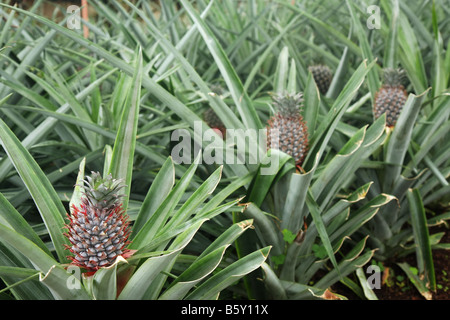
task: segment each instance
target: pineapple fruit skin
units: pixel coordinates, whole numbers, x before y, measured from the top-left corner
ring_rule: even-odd
[[[226,128],[222,121],[221,120],[214,111],[212,108],[206,110],[203,114],[203,119],[208,125],[210,127],[217,130],[221,133],[222,136],[224,136],[226,132]]]
[[[280,150],[290,155],[294,159],[296,164],[301,165],[306,155],[308,143],[307,132],[306,126],[301,117],[290,117],[286,118],[279,114],[272,116],[269,122],[267,141],[268,149],[272,148]]]
[[[403,86],[397,87],[386,86],[382,86],[379,91],[377,91],[375,95],[373,113],[375,119],[379,118],[382,114],[386,113],[386,126],[391,127],[395,126],[402,109],[407,99],[407,93]]]
[[[326,94],[330,86],[333,76],[331,69],[328,66],[324,65],[315,65],[307,67],[309,68],[307,69],[311,72],[315,82],[321,94],[324,95]]]
[[[74,265],[84,268],[91,271],[97,270],[102,267],[106,267],[112,264],[118,256],[123,255],[129,251],[125,248],[129,243],[127,240],[130,232],[128,227],[129,225],[127,221],[124,217],[124,212],[121,206],[109,210],[93,208],[85,204],[81,204],[80,208],[74,207],[73,216],[69,217],[70,221],[67,236],[72,245],[68,249],[75,255],[68,257]]]
[[[114,263],[115,259],[119,256],[127,257],[131,251],[125,248],[129,243],[128,238],[131,231],[126,213],[122,206],[120,200],[123,196],[117,192],[124,186],[121,180],[112,179],[110,175],[103,179],[99,173],[92,173],[92,177],[86,177],[85,184],[85,192],[82,197],[79,207],[72,205],[72,214],[68,216],[69,223],[65,227],[68,232],[64,234],[69,240],[72,246],[65,246],[74,256],[67,256],[72,262],[72,264],[85,269],[91,272],[96,271],[102,267],[107,267]]]
[[[274,102],[273,103],[278,111],[269,119],[267,130],[267,148],[271,150],[271,148],[280,150],[290,155],[295,161],[296,165],[301,165],[306,155],[308,148],[308,140],[307,127],[300,113],[303,101],[301,93],[292,95],[288,94],[277,95],[273,97]]]
[[[405,73],[403,69],[397,69],[387,68],[383,70],[383,84],[379,90],[375,93],[373,109],[373,113],[374,119],[379,118],[382,114],[386,113],[386,126],[390,127],[394,127],[403,108],[407,99],[407,92],[403,84]]]

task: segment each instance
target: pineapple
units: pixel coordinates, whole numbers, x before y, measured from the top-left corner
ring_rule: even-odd
[[[386,124],[389,128],[395,126],[400,113],[407,99],[407,93],[403,83],[405,76],[405,70],[400,69],[387,68],[383,70],[383,85],[376,93],[374,98],[373,113],[375,119],[379,118],[382,114],[386,113]]]
[[[119,256],[126,258],[131,255],[131,251],[125,248],[129,244],[128,237],[130,233],[129,222],[122,206],[121,200],[124,196],[118,193],[125,186],[122,180],[113,179],[110,174],[104,178],[98,173],[93,172],[91,176],[87,176],[84,182],[84,192],[79,207],[73,206],[73,210],[72,215],[68,215],[69,222],[65,227],[69,230],[65,235],[69,240],[72,245],[65,247],[75,255],[68,257],[74,265],[81,267],[90,272],[96,272],[99,268],[110,266],[115,260]]]
[[[214,110],[210,108],[203,113],[203,117],[204,121],[208,124],[208,126],[215,130],[219,131],[222,136],[225,136],[226,128],[222,121],[221,120],[214,111]]]
[[[300,109],[303,103],[302,93],[294,94],[285,94],[273,96],[273,104],[277,112],[268,120],[267,137],[267,147],[280,150],[288,154],[294,158],[296,165],[301,166],[306,154],[308,146],[307,126],[300,114]]]
[[[332,79],[333,76],[331,71],[329,67],[325,65],[314,65],[307,68],[311,72],[315,82],[321,94],[326,94],[330,86]]]

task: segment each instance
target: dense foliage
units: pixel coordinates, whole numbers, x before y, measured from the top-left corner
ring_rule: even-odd
[[[417,273],[403,262],[401,266],[427,299],[437,288],[431,250],[450,247],[440,242],[443,233],[430,233],[430,226],[449,220],[450,132],[450,22],[448,8],[443,2],[382,0],[373,5],[367,1],[228,0],[168,1],[89,1],[89,19],[73,29],[79,10],[73,15],[63,6],[55,6],[51,14],[42,12],[43,0],[37,0],[28,8],[13,7],[14,0],[0,5],[0,299],[325,299],[345,297],[330,288],[337,283],[345,284],[363,299],[376,299],[376,292],[367,286],[365,265],[391,262],[415,252]],[[123,220],[129,228],[114,262],[100,259],[106,266],[85,270],[100,244],[87,230],[98,221],[102,207],[91,208],[100,189],[101,199],[114,197],[107,210],[121,214],[111,222],[102,212],[106,234],[114,234],[102,249],[119,240],[113,231]],[[119,190],[98,184],[83,184],[98,175],[123,181]],[[270,127],[270,145],[267,149],[265,128]]]

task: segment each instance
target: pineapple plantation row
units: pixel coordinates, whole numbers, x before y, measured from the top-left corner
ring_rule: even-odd
[[[245,0],[88,1],[90,18],[74,28],[74,18],[62,4],[50,15],[39,15],[43,0],[38,0],[26,7],[14,6],[15,1],[0,2],[0,298],[18,300],[85,299],[108,300],[231,300],[382,299],[390,278],[403,275],[411,285],[409,293],[426,300],[444,296],[450,285],[434,252],[447,258],[450,190],[450,28],[449,7],[445,2],[382,0],[375,4],[362,0],[332,1]]]

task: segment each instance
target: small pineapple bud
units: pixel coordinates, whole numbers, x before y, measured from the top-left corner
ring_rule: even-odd
[[[289,94],[277,95],[273,97],[273,104],[277,111],[268,121],[267,136],[267,147],[280,150],[288,154],[293,157],[297,165],[301,165],[306,155],[308,144],[307,126],[300,114],[300,111],[303,103],[302,94],[298,93],[299,94]]]
[[[226,131],[226,127],[225,126],[221,120],[214,111],[214,110],[210,108],[203,113],[203,118],[204,120],[208,125],[210,127],[213,129],[220,131],[223,137],[224,136]]]
[[[65,227],[68,231],[65,235],[69,240],[72,246],[65,246],[74,255],[68,257],[74,265],[81,267],[93,273],[100,268],[110,266],[118,256],[129,257],[133,252],[125,248],[129,244],[128,237],[130,233],[129,223],[127,217],[120,201],[123,196],[118,194],[119,190],[124,187],[123,181],[114,179],[109,175],[103,179],[99,173],[92,173],[92,176],[86,177],[85,184],[85,192],[81,199],[80,207],[72,206],[73,210],[72,215],[68,215],[69,222]]]
[[[387,68],[383,70],[383,85],[376,93],[374,99],[373,114],[375,119],[379,118],[382,114],[386,113],[386,125],[389,127],[393,127],[396,123],[405,103],[407,99],[407,93],[403,83],[406,77],[404,69],[397,69]]]
[[[298,116],[303,105],[303,93],[292,94],[286,93],[284,94],[277,94],[272,97],[273,101],[273,105],[275,109],[281,114],[285,116]]]
[[[330,86],[333,77],[331,69],[328,66],[324,65],[314,65],[307,68],[311,72],[315,82],[321,94],[326,94]]]

